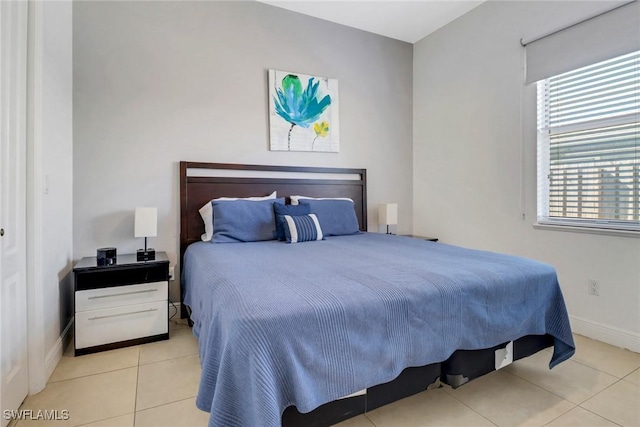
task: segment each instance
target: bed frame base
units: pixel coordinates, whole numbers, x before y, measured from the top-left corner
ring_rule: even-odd
[[[474,379],[496,370],[496,353],[500,354],[507,346],[510,342],[506,342],[492,348],[480,350],[459,350],[453,353],[451,357],[446,361],[442,363],[442,372],[441,381],[454,389]],[[513,361],[527,357],[543,349],[553,345],[553,338],[549,335],[529,335],[513,341]]]
[[[282,427],[299,427],[308,426],[319,427],[332,425],[426,390],[439,387],[441,382],[450,386],[454,389],[484,375],[496,370],[496,354],[504,354],[508,345],[512,343],[512,349],[513,361],[527,357],[544,349],[553,346],[553,338],[549,335],[530,335],[491,348],[480,350],[459,350],[453,353],[446,361],[419,367],[406,368],[396,379],[390,382],[372,387],[367,389],[365,394],[329,402],[308,413],[302,414],[293,406],[287,408],[282,415]]]
[[[337,400],[321,406],[306,414],[301,413],[293,406],[286,409],[282,417],[282,427],[298,427],[309,426],[318,427],[332,425],[401,399],[418,393],[434,387],[438,387],[440,383],[441,363],[426,365],[428,366],[407,368],[393,381],[366,389],[366,394]]]

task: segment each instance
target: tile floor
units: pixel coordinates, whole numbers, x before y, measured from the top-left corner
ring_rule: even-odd
[[[339,427],[470,426],[549,426],[553,427],[586,426],[640,426],[640,355],[576,335],[577,352],[573,358],[550,371],[547,366],[551,355],[547,350],[492,373],[454,390],[446,386],[418,394],[341,423]],[[14,421],[10,427],[47,426],[127,427],[194,426],[207,426],[208,414],[197,409],[194,404],[200,373],[197,343],[189,328],[182,324],[171,323],[170,340],[73,358],[71,347],[65,354],[46,387],[41,393],[27,398],[21,409],[67,409],[71,417],[66,421]]]

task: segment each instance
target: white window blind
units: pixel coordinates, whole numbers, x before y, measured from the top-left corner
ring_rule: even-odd
[[[602,62],[542,80],[538,82],[538,222],[546,223],[640,231],[640,50]]]
[[[520,41],[526,46],[526,84],[531,83],[563,73],[636,51],[640,49],[640,1],[636,0],[622,6],[617,2],[610,2],[612,10],[537,39]]]

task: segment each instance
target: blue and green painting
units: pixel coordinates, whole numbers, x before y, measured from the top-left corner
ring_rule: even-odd
[[[270,149],[276,151],[302,151],[339,152],[338,123],[338,84],[336,79],[332,79],[282,71],[269,70]]]

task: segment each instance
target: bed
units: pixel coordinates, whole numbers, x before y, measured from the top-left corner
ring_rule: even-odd
[[[455,387],[553,345],[550,368],[574,355],[574,345],[563,298],[553,267],[523,258],[468,249],[400,236],[366,233],[366,171],[362,169],[308,168],[180,162],[181,203],[182,307],[189,307],[201,357],[202,375],[196,405],[212,414],[209,425],[330,425],[444,382]],[[347,197],[352,199],[361,234],[328,237],[322,241],[288,244],[274,240],[226,244],[199,242],[203,227],[198,209],[217,197],[245,197],[268,194],[275,190],[281,196],[299,194],[316,197]],[[218,177],[195,172],[210,170],[233,172]]]

